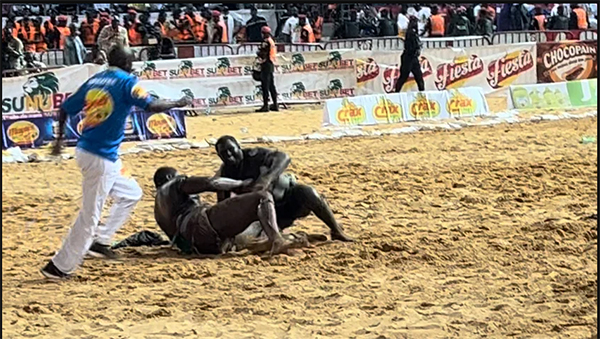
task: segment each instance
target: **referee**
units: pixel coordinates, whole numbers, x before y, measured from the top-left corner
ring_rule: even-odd
[[[277,101],[277,93],[274,82],[274,65],[276,61],[276,46],[271,34],[271,30],[268,26],[264,26],[261,30],[263,37],[263,41],[257,53],[259,62],[261,65],[261,84],[263,96],[263,106],[255,112],[279,111]],[[269,94],[271,95],[273,103],[271,106],[268,105],[269,101]]]

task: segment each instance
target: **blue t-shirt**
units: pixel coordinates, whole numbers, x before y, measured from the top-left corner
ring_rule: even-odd
[[[77,144],[79,148],[114,162],[118,160],[118,149],[124,137],[126,119],[134,106],[146,111],[149,105],[154,99],[144,91],[141,87],[137,86],[138,78],[120,69],[112,67],[107,70],[96,74],[85,82],[77,91],[68,97],[62,105],[67,114],[71,119],[78,114],[82,114],[82,132]]]

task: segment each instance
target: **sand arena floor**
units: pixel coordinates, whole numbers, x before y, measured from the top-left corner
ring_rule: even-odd
[[[466,129],[449,132],[432,132],[367,139],[348,139],[277,144],[294,159],[289,170],[324,194],[347,232],[359,240],[354,244],[328,243],[287,256],[264,257],[254,256],[214,259],[183,258],[169,248],[145,248],[122,250],[123,263],[87,259],[72,281],[57,283],[44,281],[38,271],[59,247],[76,215],[81,196],[80,175],[75,162],[2,165],[2,264],[3,338],[484,338],[595,338],[597,321],[597,221],[585,218],[597,212],[597,144],[579,144],[582,135],[596,135],[597,119],[588,119]],[[212,149],[124,156],[123,160],[145,192],[131,220],[117,235],[117,240],[142,229],[159,230],[154,221],[152,175],[157,166],[169,164],[188,174],[211,175],[219,164]],[[320,110],[262,115],[245,115],[190,118],[190,134],[207,139],[228,133],[237,137],[307,133],[319,129]],[[316,218],[308,217],[292,229],[328,233]]]

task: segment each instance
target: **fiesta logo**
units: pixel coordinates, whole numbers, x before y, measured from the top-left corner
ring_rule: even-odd
[[[417,94],[417,99],[412,102],[409,107],[409,111],[412,117],[416,119],[427,118],[433,118],[437,117],[440,113],[440,104],[436,101],[427,99],[423,94]]]
[[[506,55],[503,57],[492,61],[488,66],[488,73],[486,79],[490,86],[495,89],[506,86],[513,82],[519,74],[523,73],[534,67],[534,61],[531,53],[527,50],[520,50]]]
[[[484,64],[481,58],[476,55],[469,56],[465,56],[456,58],[450,63],[443,63],[438,66],[435,82],[436,88],[439,90],[443,90],[447,88],[460,87],[469,79],[483,72],[484,70]]]
[[[19,145],[31,145],[38,139],[40,135],[40,131],[38,127],[34,124],[28,121],[21,120],[13,123],[8,127],[7,132],[8,137],[14,144]]]
[[[176,122],[174,118],[167,114],[163,113],[157,113],[149,117],[146,123],[148,129],[153,135],[163,137],[170,137],[175,133],[176,129]]]
[[[363,107],[357,105],[351,102],[345,97],[342,101],[342,107],[336,112],[337,121],[342,124],[346,124],[350,125],[363,123],[366,119],[366,113]]]
[[[453,90],[452,96],[447,103],[447,109],[450,114],[455,115],[470,115],[475,113],[476,107],[475,101],[459,92]]]
[[[394,103],[390,100],[384,97],[381,97],[377,104],[373,109],[373,115],[377,121],[390,123],[399,122],[403,120],[403,113],[400,105]]]
[[[380,68],[376,62],[373,58],[369,58],[365,61],[358,59],[356,66],[356,73],[357,83],[360,84],[374,79],[378,76],[380,72]]]

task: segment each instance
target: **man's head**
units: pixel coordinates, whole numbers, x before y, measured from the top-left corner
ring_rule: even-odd
[[[264,39],[265,37],[265,39],[271,36],[271,31],[270,27],[266,26],[264,26],[261,28],[261,32]]]
[[[147,14],[145,13],[144,13],[140,15],[139,19],[142,24],[148,24],[149,22],[149,18]]]
[[[296,7],[292,7],[290,11],[290,16],[295,17],[299,16],[298,15],[298,9]]]
[[[388,10],[386,9],[382,9],[380,13],[380,17],[383,19],[387,19],[389,14]]]
[[[117,44],[111,48],[109,52],[107,57],[108,61],[108,65],[119,68],[126,72],[131,73],[133,69],[132,63],[133,65],[134,56],[132,50],[119,44]]]
[[[119,22],[120,18],[117,16],[113,16],[115,17],[112,17],[111,23],[111,27],[115,30],[119,27]]]
[[[434,15],[440,14],[439,13],[439,7],[435,5],[433,6],[432,6],[431,10],[431,14]]]
[[[90,24],[93,19],[93,17],[94,15],[92,11],[86,11],[85,15],[86,17],[86,21]]]
[[[215,146],[218,155],[225,165],[235,166],[240,164],[243,159],[243,153],[236,139],[231,136],[227,135],[219,138]]]
[[[162,11],[161,11],[158,16],[157,20],[162,23],[166,22],[167,16],[166,12]]]
[[[570,6],[571,9],[579,8],[580,7],[579,4],[575,3],[571,3]]]
[[[77,26],[73,23],[72,23],[67,27],[69,28],[71,33],[71,37],[75,37],[81,34],[77,28]]]
[[[79,22],[79,18],[78,15],[74,14],[73,14],[71,18],[71,22],[73,23],[77,23]]]
[[[135,22],[137,17],[137,11],[134,9],[129,9],[127,12],[127,19],[131,22]]]
[[[300,15],[299,16],[299,25],[302,27],[306,25],[307,19],[306,15],[302,14]]]
[[[62,15],[61,14],[58,18],[58,26],[62,27],[66,27],[67,26],[68,18],[66,16]]]
[[[212,17],[214,22],[219,22],[220,20],[221,12],[217,10],[213,10],[212,13]]]
[[[171,167],[162,167],[158,169],[157,169],[154,175],[153,179],[155,186],[157,189],[161,187],[168,182],[174,178],[178,175],[178,173],[176,169]]]
[[[557,9],[557,11],[558,15],[563,16],[564,16],[565,11],[565,7],[563,5],[559,5]]]
[[[252,18],[256,18],[257,16],[258,11],[257,11],[256,7],[252,6],[250,10],[250,13]]]

